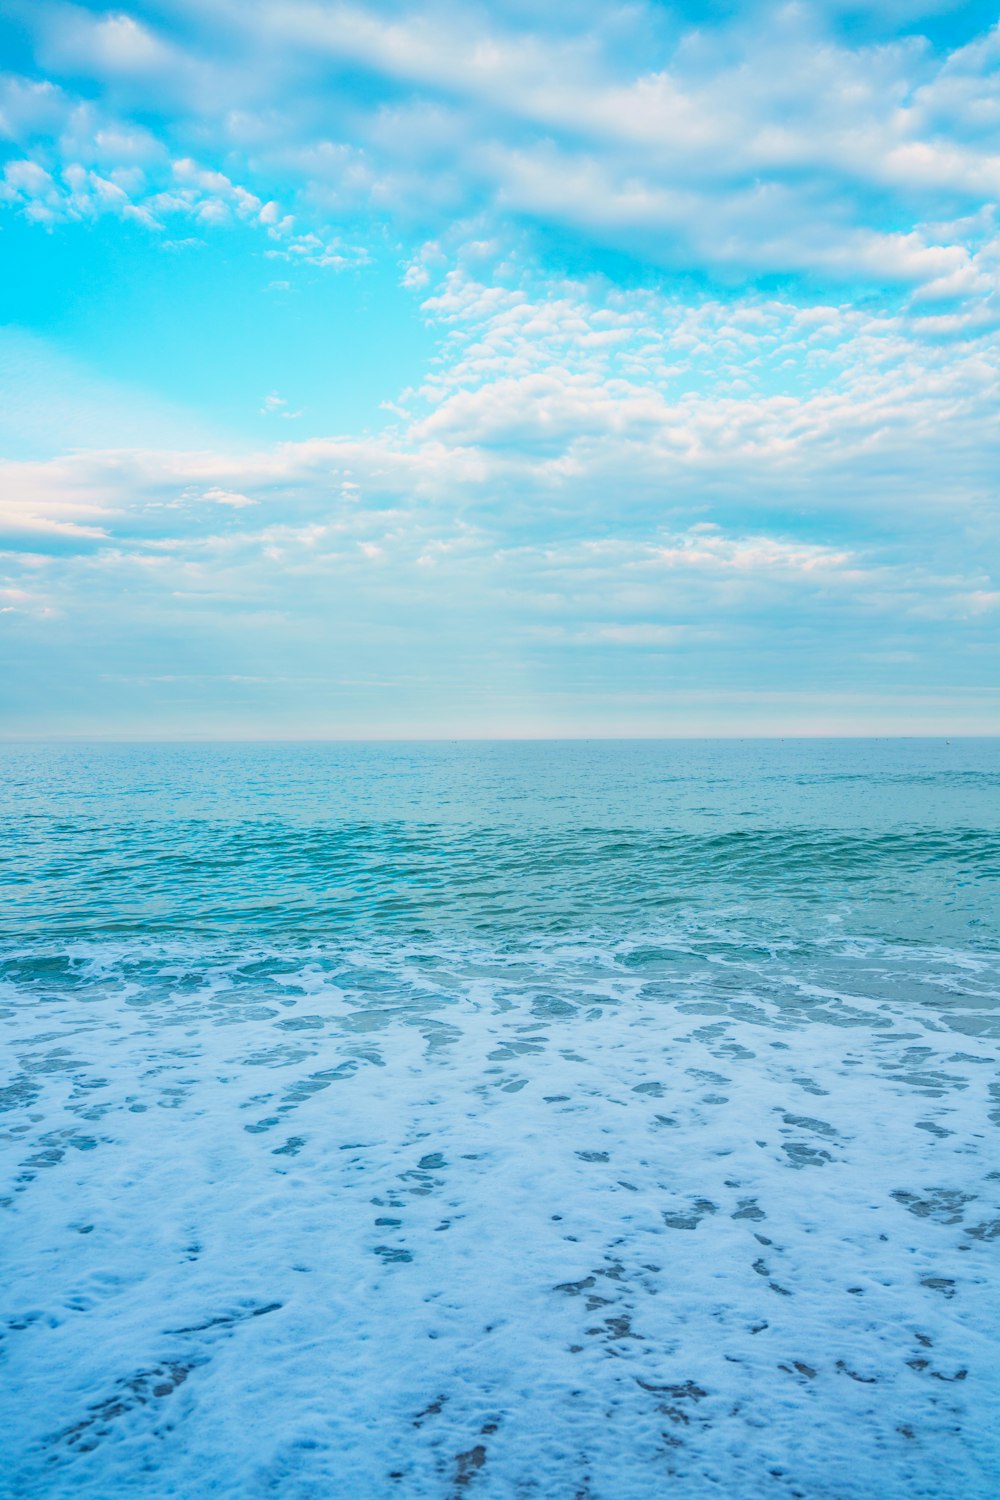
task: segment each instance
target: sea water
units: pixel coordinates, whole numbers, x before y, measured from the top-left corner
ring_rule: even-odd
[[[546,1500],[993,1498],[1000,1488],[1000,1081],[1000,743],[945,741],[11,746],[2,749],[0,1016],[4,1035],[0,1428],[5,1452],[0,1490],[19,1499],[149,1497],[542,1497]]]

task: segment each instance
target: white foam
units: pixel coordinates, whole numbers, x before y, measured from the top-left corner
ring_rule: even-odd
[[[612,949],[596,940],[511,946],[362,943],[235,955],[223,948],[79,946],[72,981],[10,984],[5,999],[15,1068],[3,1162],[10,1200],[5,1223],[3,1424],[13,1496],[105,1500],[111,1496],[545,1496],[635,1500],[674,1496],[986,1499],[995,1493],[998,1465],[996,1174],[990,1175],[995,1054],[982,998],[997,976],[985,957],[853,941],[824,927],[823,943],[740,952],[743,934],[685,930]]]

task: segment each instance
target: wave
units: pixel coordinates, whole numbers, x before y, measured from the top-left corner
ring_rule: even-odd
[[[445,924],[450,927],[606,924],[628,928],[678,904],[783,902],[796,907],[842,898],[936,907],[938,916],[961,905],[965,922],[984,919],[1000,885],[1000,835],[976,828],[913,828],[877,833],[808,828],[749,828],[712,834],[587,827],[538,830],[368,821],[317,826],[288,821],[62,821],[17,819],[0,826],[0,880],[7,889],[0,936],[93,931],[319,933],[347,925]]]

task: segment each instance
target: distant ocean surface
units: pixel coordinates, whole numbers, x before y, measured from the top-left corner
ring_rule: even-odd
[[[287,745],[8,745],[0,749],[0,1022],[3,1032],[0,1314],[0,1493],[24,1500],[204,1498],[670,1500],[996,1500],[1000,1479],[1000,742],[955,740]]]

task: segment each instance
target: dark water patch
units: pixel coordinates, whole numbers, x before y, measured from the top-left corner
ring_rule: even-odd
[[[171,1361],[139,1371],[118,1381],[111,1395],[89,1407],[86,1417],[48,1438],[48,1446],[64,1446],[76,1454],[91,1453],[111,1434],[113,1424],[131,1412],[172,1395],[204,1360]]]

